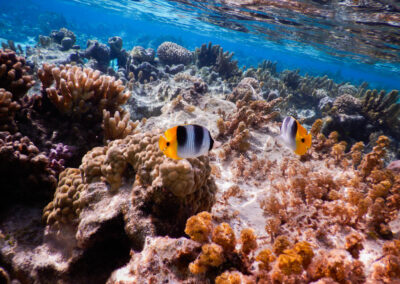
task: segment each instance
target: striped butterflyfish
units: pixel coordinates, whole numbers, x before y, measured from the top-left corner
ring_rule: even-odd
[[[297,120],[292,117],[286,117],[283,121],[280,131],[280,136],[284,143],[290,148],[298,155],[304,155],[311,146],[311,142],[312,138],[311,135],[307,131]]]
[[[193,124],[189,124],[187,125],[182,125],[176,126],[166,130],[164,134],[160,136],[159,141],[159,147],[162,152],[167,156],[173,159],[191,158],[200,156],[205,154],[213,148],[214,142],[208,129],[199,125]]]

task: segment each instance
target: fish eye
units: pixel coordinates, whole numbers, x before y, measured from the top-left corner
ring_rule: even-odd
[[[167,147],[170,146],[170,142],[167,142],[166,145]]]
[[[304,143],[305,141],[304,137],[303,139],[302,137],[301,142]]]

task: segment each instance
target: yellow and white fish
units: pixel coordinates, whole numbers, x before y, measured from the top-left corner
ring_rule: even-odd
[[[312,136],[307,131],[297,120],[292,117],[286,117],[283,122],[280,131],[280,137],[287,146],[293,150],[296,154],[300,155],[304,155],[311,146]]]
[[[181,125],[173,127],[165,131],[164,135],[161,135],[159,139],[159,147],[162,152],[167,156],[173,159],[191,158],[196,157],[207,154],[213,147],[214,141],[211,136],[210,132],[204,127],[197,125],[194,124],[190,125]]]

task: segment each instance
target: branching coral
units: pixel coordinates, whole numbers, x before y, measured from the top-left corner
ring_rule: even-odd
[[[369,120],[373,124],[381,127],[383,126],[397,137],[399,137],[400,133],[400,125],[399,121],[400,117],[400,105],[399,101],[400,97],[398,90],[393,90],[387,94],[384,90],[379,92],[376,90],[368,90],[362,100],[362,112]]]
[[[125,138],[128,134],[132,134],[133,130],[138,126],[138,122],[132,122],[130,119],[130,115],[129,111],[121,111],[123,112],[116,111],[112,117],[110,112],[106,110],[103,110],[103,122],[104,136],[106,140],[112,140]]]
[[[238,100],[250,101],[251,100],[260,100],[261,96],[259,95],[260,89],[259,83],[256,79],[249,77],[244,77],[234,89],[232,93],[226,98],[229,100],[235,102]]]
[[[43,89],[47,94],[51,102],[56,106],[59,111],[68,115],[81,115],[92,112],[94,107],[102,115],[102,110],[105,109],[113,112],[117,110],[119,106],[127,102],[130,96],[130,91],[125,91],[121,80],[117,81],[112,77],[100,75],[100,72],[89,68],[81,68],[76,66],[64,65],[57,67],[50,65],[44,64],[42,69],[39,70],[38,75],[43,85]]]
[[[45,223],[57,230],[59,230],[63,224],[73,224],[78,216],[79,216],[82,205],[79,199],[80,197],[80,193],[85,189],[85,185],[82,180],[80,169],[68,168],[60,174],[57,188],[53,200],[43,209],[43,219]]]
[[[240,243],[242,244],[241,251],[246,255],[247,255],[252,251],[254,251],[257,247],[258,246],[257,244],[256,235],[254,234],[254,230],[250,228],[246,228],[242,230],[240,236]]]
[[[216,63],[219,52],[221,48],[219,45],[213,45],[210,41],[207,46],[207,44],[203,44],[200,48],[196,48],[194,55],[196,65],[200,68],[206,66],[212,66]]]
[[[30,67],[26,65],[25,59],[23,57],[17,56],[15,52],[10,50],[0,50],[0,87],[12,93],[14,97],[12,98],[16,101],[22,97],[35,83],[31,76],[27,74],[29,73]]]

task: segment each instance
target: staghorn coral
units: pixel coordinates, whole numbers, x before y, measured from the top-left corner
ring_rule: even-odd
[[[61,65],[58,67],[51,65],[44,64],[42,69],[38,70],[38,75],[42,83],[43,88],[50,100],[57,108],[61,112],[70,116],[81,116],[84,114],[93,112],[102,114],[103,109],[111,111],[117,111],[119,106],[127,102],[130,96],[130,91],[125,91],[121,81],[117,81],[112,77],[101,75],[99,71],[95,71],[89,68],[81,68],[76,66],[66,65]]]
[[[16,55],[14,51],[6,49],[7,50],[0,50],[0,87],[13,94],[13,100],[16,101],[26,94],[26,92],[36,83],[28,73],[30,71],[30,67],[26,65],[26,62],[24,58]]]
[[[213,45],[210,41],[207,46],[207,44],[202,44],[201,48],[196,48],[195,52],[194,53],[194,58],[196,65],[200,68],[206,66],[212,66],[216,63],[221,47],[218,45]]]
[[[112,117],[110,112],[104,109],[103,112],[103,121],[102,125],[104,130],[104,138],[107,140],[112,140],[124,138],[129,134],[131,134],[137,126],[139,122],[132,122],[130,119],[130,115],[129,111],[121,111],[123,112],[116,111]]]
[[[175,43],[171,42],[164,42],[159,46],[157,50],[157,54],[161,62],[165,64],[182,64],[186,65],[190,63],[192,61],[193,57],[192,53],[190,51],[183,47]]]
[[[12,93],[0,88],[0,131],[8,131],[12,133],[13,133],[17,131],[17,127],[14,119],[15,115],[15,114],[20,108],[21,107],[19,103],[15,101],[13,101],[13,97]]]
[[[57,188],[54,194],[54,198],[43,210],[43,216],[42,218],[45,223],[56,230],[60,230],[63,224],[73,224],[79,216],[81,210],[82,204],[79,199],[81,191],[85,190],[85,185],[82,180],[80,169],[68,168],[60,174]]]
[[[235,53],[229,53],[229,51],[223,52],[223,51],[222,47],[219,51],[215,64],[213,68],[222,78],[232,80],[232,78],[239,77],[241,76],[241,73],[237,65],[237,60],[231,60]]]
[[[387,94],[383,90],[379,92],[379,94],[377,90],[367,90],[364,97],[362,99],[362,112],[368,119],[371,123],[379,127],[384,127],[391,133],[398,138],[400,137],[400,125],[399,121],[400,117],[400,105],[399,101],[400,97],[398,90],[393,90]]]

